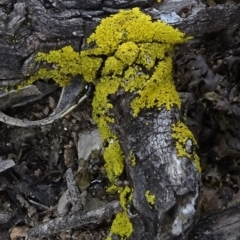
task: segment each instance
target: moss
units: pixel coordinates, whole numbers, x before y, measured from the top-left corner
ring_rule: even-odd
[[[151,208],[153,208],[151,207],[155,204],[156,196],[152,194],[151,194],[149,190],[148,189],[145,193],[145,197]]]
[[[176,146],[178,157],[186,157],[190,159],[193,159],[195,166],[199,173],[200,171],[201,173],[200,161],[198,156],[195,151],[196,146],[197,148],[197,143],[192,133],[183,122],[179,121],[177,123],[172,126],[172,138],[175,139],[176,143],[175,142]],[[192,144],[190,151],[187,151],[186,147],[189,140],[190,140],[191,146]]]

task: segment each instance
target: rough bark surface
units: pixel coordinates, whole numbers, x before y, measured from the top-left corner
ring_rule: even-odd
[[[134,224],[134,232],[130,239],[175,239],[177,236],[180,240],[185,238],[190,226],[194,223],[196,215],[195,206],[198,195],[200,182],[200,176],[191,160],[184,157],[178,157],[174,141],[171,135],[172,131],[172,124],[175,124],[180,118],[179,110],[175,107],[170,111],[163,109],[159,111],[155,109],[155,111],[150,110],[142,112],[138,117],[134,118],[131,115],[131,109],[129,105],[129,100],[125,93],[117,97],[115,101],[115,115],[117,117],[113,127],[118,135],[126,158],[125,164],[133,190],[133,206],[134,208],[132,220]],[[156,200],[153,207],[150,206],[145,197],[147,190],[156,196]],[[136,166],[132,167],[127,156],[134,154],[136,158]]]
[[[198,36],[207,33],[223,29],[230,25],[240,23],[240,18],[239,13],[240,9],[240,5],[221,5],[211,8],[205,8],[197,6],[197,1],[188,0],[182,5],[174,4],[168,1],[162,5],[150,0],[128,1],[87,1],[53,1],[49,2],[45,1],[30,0],[20,1],[3,1],[0,10],[0,34],[1,38],[0,45],[0,85],[8,85],[20,82],[26,76],[35,71],[37,67],[33,60],[37,51],[48,51],[54,49],[60,48],[66,45],[72,45],[77,51],[85,47],[84,40],[95,28],[102,18],[123,8],[140,7],[155,19],[159,19],[164,14],[170,14],[174,13],[174,25],[189,35]],[[188,8],[190,17],[183,19],[177,14],[181,14],[181,10]]]

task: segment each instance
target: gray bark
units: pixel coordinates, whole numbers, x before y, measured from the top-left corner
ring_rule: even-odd
[[[60,48],[66,45],[72,45],[76,51],[82,49],[85,45],[84,39],[90,35],[101,19],[123,8],[139,6],[154,19],[158,19],[162,16],[165,20],[166,15],[174,15],[174,23],[170,23],[177,27],[189,35],[196,36],[201,36],[205,33],[216,31],[226,28],[231,25],[240,23],[240,18],[239,13],[240,9],[240,5],[218,5],[217,7],[205,8],[196,1],[190,0],[184,2],[184,4],[171,4],[171,1],[166,1],[162,4],[159,4],[154,1],[146,0],[132,1],[128,0],[122,1],[78,1],[50,1],[47,3],[43,1],[31,0],[20,0],[15,3],[11,3],[4,1],[0,8],[0,54],[0,85],[16,84],[22,81],[24,77],[35,71],[37,67],[33,60],[37,51],[47,51]],[[179,16],[183,10],[188,10],[189,17],[184,19]]]
[[[121,146],[126,157],[125,164],[129,179],[133,188],[133,215],[131,219],[134,226],[134,232],[130,238],[135,240],[139,239],[164,239],[168,240],[177,238],[184,240],[189,229],[196,219],[196,202],[198,195],[200,183],[200,176],[191,160],[184,157],[178,158],[174,140],[171,135],[172,131],[172,125],[181,119],[179,109],[173,108],[170,112],[165,109],[142,111],[136,119],[131,116],[131,108],[129,104],[132,97],[130,94],[125,94],[119,93],[116,98],[114,96],[114,114],[116,118],[113,128],[120,140]],[[146,191],[149,191],[156,196],[156,201],[152,209],[146,200],[145,195]],[[128,157],[134,152],[136,159],[136,166],[132,167]]]
[[[68,229],[71,228],[89,225],[100,223],[104,220],[111,219],[113,215],[120,211],[121,211],[121,207],[118,201],[113,201],[105,206],[100,208],[85,212],[81,211],[76,211],[68,214],[68,216],[60,216],[55,219],[29,230],[28,233],[28,240],[34,239],[38,237],[43,237],[48,236],[59,233],[59,231],[63,231]]]

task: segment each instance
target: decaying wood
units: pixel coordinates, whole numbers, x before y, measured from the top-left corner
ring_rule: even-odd
[[[51,3],[46,3],[42,1],[33,0],[19,1],[9,4],[7,0],[0,8],[0,35],[1,39],[0,44],[0,85],[7,85],[21,82],[22,78],[35,71],[37,67],[33,60],[38,51],[46,51],[62,47],[66,45],[71,45],[77,50],[82,49],[85,45],[85,40],[98,24],[101,19],[122,8],[128,8],[137,6],[141,8],[155,19],[159,19],[163,15],[174,13],[175,18],[175,22],[169,24],[176,26],[187,34],[194,36],[198,36],[208,32],[218,31],[234,24],[240,24],[240,18],[239,13],[240,9],[240,5],[219,5],[215,7],[207,8],[198,7],[198,1],[191,0],[185,1],[182,6],[170,0],[164,2],[165,6],[155,2],[146,0],[132,1],[128,0],[122,1],[89,1],[86,4],[85,1],[51,1]],[[191,14],[188,18],[183,19],[178,16],[183,9],[188,9]],[[194,12],[195,7],[198,12]]]
[[[116,117],[115,122],[112,127],[119,137],[122,148],[126,157],[125,164],[129,179],[133,188],[133,216],[131,219],[134,226],[134,231],[130,238],[135,240],[140,239],[153,239],[151,240],[164,239],[168,240],[175,239],[185,239],[189,229],[196,219],[196,202],[199,193],[200,177],[192,161],[184,157],[178,158],[174,140],[171,135],[172,131],[172,125],[181,119],[179,109],[173,107],[170,112],[165,109],[152,111],[153,110],[145,110],[140,113],[138,117],[134,118],[131,115],[130,99],[132,98],[131,94],[119,93],[114,100],[114,112]],[[149,191],[156,196],[156,200],[152,209],[146,199],[144,194]],[[127,157],[134,154],[136,161],[136,166],[132,167],[131,162]]]
[[[134,121],[130,115],[129,96],[121,93],[113,97],[115,104],[114,110],[117,122],[112,127],[119,137],[124,152],[126,156],[134,152],[138,163],[136,167],[132,167],[126,159],[126,168],[129,180],[134,189],[133,196],[133,208],[128,211],[134,226],[134,232],[129,239],[185,239],[190,227],[194,224],[196,216],[195,205],[198,194],[200,179],[192,162],[185,158],[178,159],[171,133],[171,126],[180,119],[180,114],[178,109],[155,111],[143,111]],[[164,17],[174,11],[175,21],[169,23],[176,26],[188,35],[198,36],[223,29],[231,25],[240,23],[240,5],[225,5],[208,8],[194,6],[197,10],[192,9],[193,2],[197,5],[197,1],[187,1],[189,4],[183,6],[188,8],[190,16],[184,19],[180,19],[182,8],[168,10],[166,6],[148,0],[130,1],[102,1],[98,0],[90,1],[52,1],[48,3],[36,0],[25,0],[9,4],[6,0],[0,8],[0,32],[1,36],[0,47],[0,85],[22,82],[23,78],[35,71],[39,66],[34,61],[37,51],[47,51],[69,45],[73,46],[77,51],[86,47],[85,40],[97,25],[101,19],[122,8],[141,7],[155,19],[159,19],[163,13]],[[85,213],[81,212],[75,212],[31,229],[28,233],[30,238],[38,236],[46,236],[65,229],[98,222],[105,218],[109,218],[121,209],[118,202],[113,202],[102,208]],[[144,197],[147,190],[156,195],[156,201],[152,210]],[[219,225],[209,225],[209,229],[215,238],[214,227]],[[239,224],[239,217],[232,225]],[[217,219],[221,222],[221,215]]]
[[[63,231],[72,228],[90,225],[102,223],[103,221],[107,221],[112,218],[112,216],[118,212],[122,209],[118,201],[114,201],[110,203],[109,203],[103,207],[86,212],[82,211],[77,211],[70,213],[66,216],[60,216],[48,222],[42,224],[36,227],[29,230],[28,233],[28,239],[33,239],[35,238],[48,236],[59,233],[61,231]]]

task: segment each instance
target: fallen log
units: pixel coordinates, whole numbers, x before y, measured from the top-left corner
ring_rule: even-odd
[[[185,126],[181,124],[180,108],[171,106],[171,110],[165,107],[150,109],[141,111],[137,117],[133,118],[131,105],[134,95],[120,90],[109,96],[111,101],[114,105],[112,109],[115,117],[115,123],[110,125],[111,130],[117,135],[123,152],[126,157],[125,164],[128,179],[133,190],[133,198],[131,207],[126,210],[133,225],[133,232],[129,239],[185,239],[196,218],[196,212],[195,207],[198,195],[200,182],[199,172],[189,156],[195,159],[195,144],[194,139],[189,133]],[[31,1],[24,3],[20,2],[14,5],[13,10],[9,16],[12,21],[6,21],[7,17],[2,15],[7,24],[5,25],[6,33],[5,43],[1,43],[0,49],[2,53],[1,78],[2,85],[8,85],[9,81],[18,84],[25,77],[35,72],[40,66],[33,61],[37,52],[55,49],[67,45],[71,45],[78,51],[86,46],[85,40],[97,25],[100,19],[106,17],[109,12],[114,12],[111,3],[106,2],[100,10],[98,1],[94,2],[89,8],[86,4],[86,8],[98,10],[79,10],[75,5],[67,6],[60,1],[49,6],[45,6],[36,1]],[[188,34],[196,36],[226,28],[230,24],[240,22],[238,14],[239,5],[224,5],[220,7],[203,9],[198,11],[192,16],[172,24]],[[161,4],[148,8],[148,2],[136,2],[141,6],[146,6],[145,11],[157,19],[161,16]],[[180,155],[175,143],[180,143],[186,154]],[[208,24],[219,18],[219,14],[224,14],[224,21],[214,21],[210,29]],[[183,142],[178,134],[186,134]],[[123,5],[132,7],[136,4],[130,1],[130,5]],[[122,6],[116,2],[118,8]],[[132,165],[136,160],[136,166]],[[16,20],[15,15],[20,17]]]
[[[185,1],[175,5],[175,1],[164,1],[163,4],[145,0],[137,1],[104,1],[104,4],[100,4],[100,1],[92,1],[88,3],[76,1],[71,1],[71,3],[61,1],[42,4],[41,2],[32,0],[26,1],[18,1],[13,4],[7,5],[7,3],[1,5],[0,10],[1,13],[0,18],[1,23],[0,28],[0,37],[1,35],[0,50],[1,55],[0,64],[0,85],[5,86],[11,84],[17,84],[23,80],[23,78],[35,72],[38,67],[33,61],[38,51],[48,51],[54,49],[58,49],[66,45],[71,45],[74,49],[78,51],[84,48],[86,39],[99,23],[101,19],[122,8],[140,7],[155,20],[160,19],[169,19],[169,23],[177,27],[188,35],[195,36],[203,36],[205,33],[216,32],[229,26],[240,23],[239,10],[240,12],[240,5],[219,5],[215,7],[206,8],[197,1],[191,0]],[[181,12],[187,10],[190,15],[186,18],[181,18]]]

